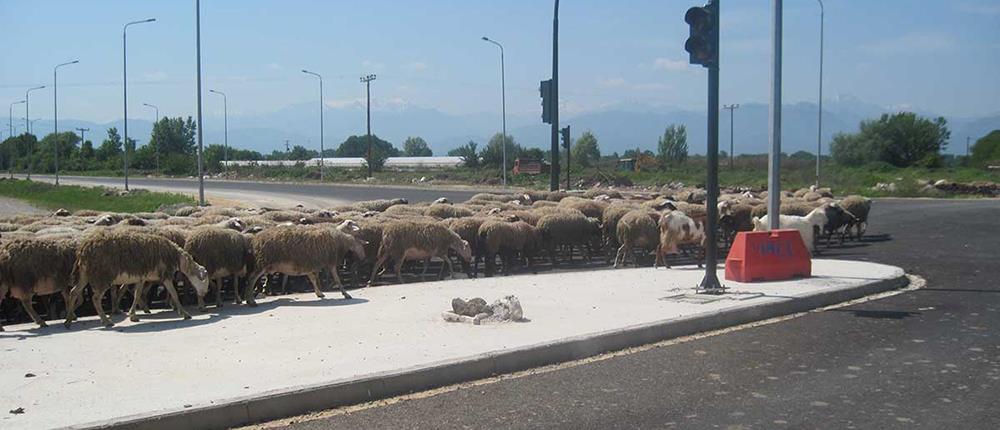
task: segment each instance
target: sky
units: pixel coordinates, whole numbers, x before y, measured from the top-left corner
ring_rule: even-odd
[[[362,103],[365,94],[359,76],[377,74],[372,91],[374,109],[429,108],[452,113],[500,113],[499,49],[479,39],[486,35],[505,45],[508,114],[523,115],[540,113],[538,82],[551,76],[552,3],[539,0],[369,0],[365,2],[288,0],[204,0],[201,5],[204,106],[206,118],[222,115],[222,98],[207,92],[211,88],[227,93],[230,116],[267,114],[298,103],[317,103],[318,80],[300,72],[305,68],[324,75],[324,103],[332,108]],[[122,118],[122,26],[130,21],[156,17],[157,22],[132,26],[128,31],[129,116],[152,120],[154,113],[142,103],[158,104],[161,115],[194,115],[196,111],[195,1],[191,0],[0,0],[5,44],[0,70],[0,102],[23,100],[26,87],[52,84],[53,65],[78,58],[81,63],[59,69],[59,117],[104,122]],[[1000,0],[826,0],[825,99],[851,95],[873,104],[965,117],[1000,114]],[[662,0],[565,0],[560,11],[560,67],[562,116],[566,117],[618,106],[664,107],[695,110],[706,107],[706,71],[688,64],[683,45],[688,33],[683,12],[698,1]],[[769,101],[771,0],[726,0],[722,2],[721,103],[765,102]],[[784,102],[817,101],[820,7],[816,0],[785,1],[784,20]],[[53,111],[51,88],[31,93],[31,116],[50,119]],[[23,106],[18,106],[15,118],[23,117]]]

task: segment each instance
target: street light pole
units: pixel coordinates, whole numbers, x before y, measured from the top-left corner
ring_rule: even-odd
[[[772,0],[773,7],[772,26],[772,59],[771,96],[769,114],[770,118],[769,127],[770,150],[768,174],[768,198],[769,230],[777,230],[780,226],[780,199],[781,195],[780,172],[781,142],[781,120],[782,36],[782,0]]]
[[[555,0],[554,5],[553,28],[552,69],[552,75],[550,87],[551,113],[551,142],[550,146],[551,154],[551,158],[550,191],[558,191],[560,174],[559,169],[559,136],[560,132],[559,125],[558,68],[558,22],[559,0]]]
[[[501,76],[502,98],[502,164],[502,176],[503,186],[507,187],[507,148],[506,141],[507,137],[506,128],[505,99],[505,71],[504,48],[502,44],[483,35],[482,40],[493,44],[500,48],[501,66]]]
[[[223,96],[224,106],[224,150],[225,170],[228,171],[229,163],[228,129],[228,111],[227,98],[225,93],[211,89],[210,88],[209,92],[217,94]],[[322,182],[322,161],[321,164],[321,171],[320,176]],[[321,152],[322,150],[322,141],[321,143]]]
[[[371,126],[370,82],[376,80],[376,75],[372,74],[360,78],[361,82],[366,84],[367,104],[367,130],[368,152],[367,156],[368,172],[368,176],[369,178],[373,177],[372,139]]]
[[[60,67],[78,63],[78,60],[74,60],[69,62],[63,63],[55,66],[53,70],[53,90],[54,112],[55,158],[55,185],[59,186],[59,149],[58,126],[58,118],[57,77],[57,72]]]
[[[730,117],[731,121],[730,128],[731,133],[730,152],[730,161],[729,165],[730,169],[734,169],[734,110],[739,108],[740,104],[729,104],[724,106],[722,108],[730,111]]]
[[[200,29],[200,0],[196,0],[196,59],[197,93],[196,97],[197,103],[197,140],[198,146],[197,161],[199,188],[199,206],[206,206],[206,202],[204,194],[204,173],[203,150],[203,135],[204,129],[203,125],[202,102],[201,56]]]
[[[47,88],[43,84],[42,86],[34,87],[27,90],[25,96],[25,120],[27,133],[30,134],[32,129],[30,120],[29,109],[29,105],[30,101],[29,96],[30,92],[37,90]],[[27,173],[26,178],[30,180],[31,173],[32,169],[33,147],[30,143],[28,145],[29,147]]]
[[[156,18],[152,18],[144,20],[130,22],[124,25],[122,35],[123,33],[123,111],[124,115],[123,124],[124,131],[123,146],[123,162],[124,182],[125,190],[129,191],[128,176],[128,109],[127,86],[127,30],[129,26],[137,24],[154,22]]]
[[[320,124],[320,163],[319,167],[320,175],[320,182],[323,182],[324,178],[324,154],[325,150],[324,141],[324,105],[323,98],[324,94],[323,89],[323,80],[322,76],[316,73],[303,69],[303,73],[315,76],[319,79],[319,102]]]
[[[154,145],[154,149],[155,169],[158,175],[160,170],[159,161],[159,150],[157,142],[156,142],[151,139],[150,143]],[[147,103],[143,103],[144,106],[152,108],[155,110],[155,115],[154,130],[155,132],[155,126],[159,121],[159,111],[157,106]]]
[[[12,112],[13,106],[17,104],[26,103],[26,99],[10,103],[9,110],[9,129],[10,137],[14,137],[15,130],[13,125]],[[13,179],[13,164],[15,155],[13,151],[16,151],[16,145],[12,144],[11,147],[11,154],[8,154],[8,171],[10,179]]]
[[[824,48],[824,28],[825,14],[824,5],[822,0],[817,0],[820,6],[821,10],[820,43],[819,85],[818,110],[817,154],[816,159],[816,179],[815,184],[818,189],[820,182],[821,147],[822,138],[822,125],[823,113],[822,109],[823,103],[823,70]]]

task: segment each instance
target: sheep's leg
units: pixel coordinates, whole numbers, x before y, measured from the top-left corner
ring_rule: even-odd
[[[334,281],[338,287],[340,292],[342,293],[344,299],[351,299],[352,297],[348,294],[342,281],[335,267],[331,269],[331,274]]]
[[[423,269],[421,273],[421,277],[425,276],[428,270],[431,261],[430,257],[424,259],[423,264]]]
[[[105,292],[109,289],[114,289],[114,286],[99,287],[95,287],[93,291],[92,300],[93,305],[101,320],[105,327],[109,328],[114,326],[114,324],[105,312],[102,305],[102,299]]]
[[[374,284],[375,280],[379,273],[379,271],[387,258],[385,255],[379,255],[376,260],[373,266],[372,270],[371,275],[368,282],[368,286],[372,286]]]
[[[173,284],[172,280],[167,279],[164,280],[164,284],[170,297],[170,300],[176,308],[177,312],[179,316],[186,320],[192,318],[184,309],[179,299],[178,294]]]
[[[136,314],[137,309],[143,302],[142,298],[146,292],[146,288],[147,284],[143,283],[139,288],[139,291],[137,291],[133,298],[132,304],[129,310],[128,315],[129,320],[133,322],[138,322],[139,318]]]
[[[625,258],[626,248],[627,244],[622,244],[617,250],[615,255],[614,268],[618,268],[620,263],[623,267],[625,263]]]
[[[24,309],[36,324],[43,328],[48,326],[45,322],[37,313],[34,309],[32,305],[33,293],[29,293],[27,297],[20,299],[20,301]]]
[[[444,263],[447,265],[447,269],[448,277],[453,279],[454,275],[453,264],[451,260],[450,256],[446,255],[443,258]],[[439,273],[439,280],[442,278]]]
[[[283,273],[281,275],[281,295],[283,295],[287,294],[287,285],[288,275]]]
[[[76,304],[78,301],[82,301],[82,293],[88,282],[85,277],[81,276],[79,283],[72,288],[69,293],[67,299],[67,314],[63,325],[68,329],[72,321],[76,319],[75,310],[76,312]]]
[[[406,258],[402,257],[396,260],[395,273],[396,273],[399,284],[401,284],[405,283],[402,276],[401,271],[402,273],[402,267],[405,262],[405,259]]]
[[[218,287],[215,292],[215,303],[218,308],[223,308],[223,303],[222,298],[223,282],[224,278],[219,278]],[[234,288],[238,288],[238,277],[235,275],[231,275],[232,283]]]
[[[122,295],[122,291],[128,287],[124,284],[120,286],[112,286],[111,290],[110,313],[112,314],[116,314],[120,313],[120,299]]]
[[[319,277],[317,273],[307,273],[306,276],[314,288],[314,291],[317,297],[321,299],[325,297],[321,290]]]
[[[261,270],[250,276],[249,281],[244,289],[245,300],[248,307],[256,307],[257,305],[254,298],[254,293],[256,286],[257,282],[259,281],[260,277],[265,275],[267,271]],[[239,294],[237,294],[236,303],[239,304],[240,298]]]

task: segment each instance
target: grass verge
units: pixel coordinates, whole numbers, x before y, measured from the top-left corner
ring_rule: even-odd
[[[102,187],[88,187],[68,185],[57,186],[47,183],[19,180],[1,179],[0,184],[0,196],[18,199],[39,207],[50,209],[64,208],[71,211],[85,209],[125,213],[153,211],[162,205],[183,203],[195,205],[196,201],[192,198],[181,194],[154,192],[143,190],[134,190],[128,194],[108,193],[109,189]]]

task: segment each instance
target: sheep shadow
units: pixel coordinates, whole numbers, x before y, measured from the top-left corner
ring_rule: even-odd
[[[841,312],[853,314],[855,317],[862,318],[878,319],[901,320],[910,317],[922,315],[920,312],[881,310],[862,310],[840,309],[834,309],[833,312]]]

